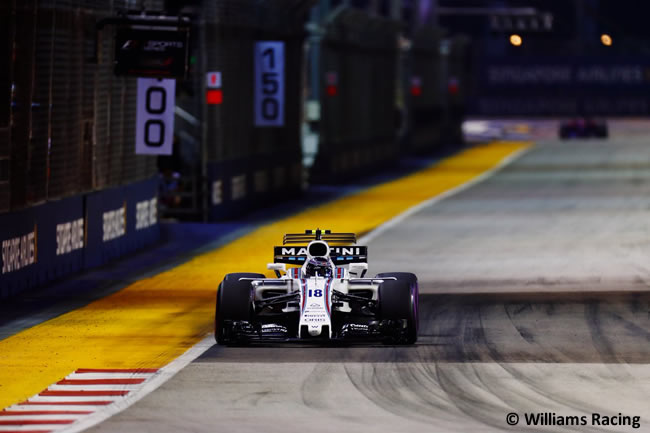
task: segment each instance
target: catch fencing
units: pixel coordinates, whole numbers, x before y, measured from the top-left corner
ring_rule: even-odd
[[[228,219],[278,200],[296,196],[302,189],[303,175],[300,128],[302,109],[304,15],[313,1],[278,0],[263,2],[248,0],[203,1],[200,45],[203,71],[219,73],[221,81],[215,103],[206,104],[203,118],[205,155],[207,166],[209,220]],[[276,101],[283,107],[284,116],[278,114],[277,123],[271,126],[256,124],[255,117],[256,85],[255,44],[263,41],[278,42],[283,46],[284,65],[275,65],[281,72],[266,77],[283,76],[284,90]],[[263,82],[270,91],[278,84]],[[281,63],[280,56],[273,61]]]
[[[134,249],[155,241],[159,237],[156,205],[157,173],[155,157],[134,155],[136,78],[113,75],[114,28],[108,27],[99,32],[97,24],[102,19],[128,9],[163,9],[163,0],[8,0],[0,5],[1,58],[6,61],[0,74],[0,240],[2,244],[2,271],[0,275],[0,298],[80,269],[98,265]]]
[[[397,39],[398,25],[393,21],[350,8],[342,7],[332,12],[325,25],[325,32],[321,44],[321,112],[319,148],[309,179],[315,182],[335,183],[379,169],[396,161],[399,151],[396,139],[396,130],[398,119],[396,104],[397,68]]]

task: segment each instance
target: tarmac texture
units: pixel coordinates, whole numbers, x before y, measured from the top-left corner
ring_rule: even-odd
[[[650,239],[650,147],[644,137],[623,140],[544,142],[484,182],[424,208],[381,233],[369,243],[371,272],[412,271],[418,274],[421,286],[420,337],[416,346],[400,347],[378,345],[317,347],[306,345],[273,345],[254,347],[213,347],[161,387],[122,413],[89,430],[93,432],[135,431],[152,432],[338,432],[650,431]],[[541,413],[537,426],[526,418]],[[519,417],[518,424],[510,426],[513,412]]]

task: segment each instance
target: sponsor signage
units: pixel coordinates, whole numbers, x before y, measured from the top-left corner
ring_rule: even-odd
[[[223,184],[222,180],[215,180],[212,184],[212,204],[214,205],[218,205],[222,204],[223,200]]]
[[[2,274],[4,274],[22,269],[36,262],[37,229],[36,225],[31,232],[15,237],[8,239],[2,240]]]
[[[155,155],[171,155],[173,150],[174,111],[175,103],[175,79],[160,79],[138,78],[136,125],[136,154]]]
[[[246,197],[246,174],[243,174],[232,177],[231,182],[231,200],[240,200]]]
[[[476,80],[469,110],[473,115],[558,116],[592,115],[633,116],[650,114],[650,99],[647,95],[650,88],[650,61],[638,58],[614,57],[537,57],[533,60],[512,58],[487,57],[478,62]]]
[[[44,284],[52,280],[86,268],[92,268],[157,240],[160,235],[157,208],[157,177],[130,184],[49,202],[18,211],[0,215],[0,299],[10,296],[28,288]]]
[[[157,224],[157,197],[155,197],[150,199],[137,202],[136,205],[136,222],[135,229],[139,230],[151,227]]]
[[[330,246],[330,256],[352,256],[367,255],[367,246],[352,246],[348,247],[336,246]],[[279,247],[275,247],[275,255],[280,256],[308,256],[307,247]]]
[[[310,312],[308,313],[304,313],[302,317],[302,322],[310,322],[314,323],[314,322],[318,323],[325,322],[328,320],[328,316],[324,313],[314,313]]]
[[[122,207],[103,212],[103,234],[102,239],[104,243],[123,236],[126,234],[126,202]]]
[[[571,86],[586,87],[613,86],[634,87],[641,86],[650,87],[650,65],[632,64],[587,64],[583,65],[575,64],[515,64],[501,63],[489,65],[485,70],[484,83],[490,86],[514,87],[523,86]]]
[[[81,249],[84,247],[84,218],[79,218],[72,221],[61,223],[56,225],[56,256],[67,254],[73,251]]]
[[[115,45],[115,75],[126,75],[144,77],[175,78],[185,78],[188,68],[188,51],[189,29],[177,28],[166,30],[158,30],[138,29],[123,27],[117,30]]]
[[[283,41],[261,41],[255,43],[254,50],[254,126],[284,126],[284,45]]]
[[[259,170],[254,173],[254,189],[256,193],[262,193],[267,191],[269,182],[268,181],[268,176],[266,170]]]

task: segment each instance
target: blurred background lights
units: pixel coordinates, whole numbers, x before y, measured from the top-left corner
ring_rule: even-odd
[[[601,37],[601,41],[603,45],[607,46],[611,46],[612,44],[612,39],[610,35],[608,34],[602,34]]]
[[[511,44],[514,46],[520,46],[522,43],[522,39],[520,35],[516,34],[512,34],[509,39]]]

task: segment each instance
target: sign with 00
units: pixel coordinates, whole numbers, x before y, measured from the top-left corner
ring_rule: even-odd
[[[136,154],[163,155],[171,155],[173,150],[174,109],[175,105],[175,79],[139,78],[137,92],[136,137]]]
[[[255,81],[254,108],[255,116],[255,126],[284,126],[284,42],[280,41],[260,41],[255,43],[254,49]]]

